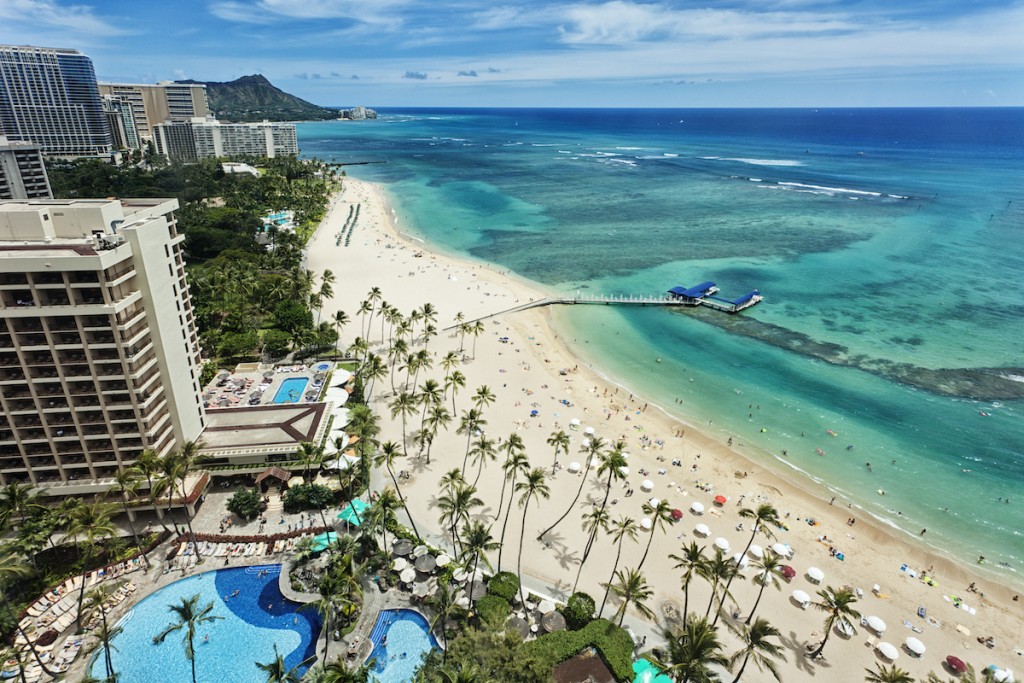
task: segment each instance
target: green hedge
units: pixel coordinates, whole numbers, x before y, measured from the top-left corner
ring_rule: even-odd
[[[289,488],[284,495],[283,504],[284,510],[289,513],[312,509],[319,509],[329,507],[334,501],[335,494],[332,490],[324,486],[316,484],[305,484]]]
[[[633,681],[632,660],[633,642],[626,631],[605,619],[596,619],[579,631],[558,631],[525,643],[519,649],[526,656],[533,656],[545,659],[552,668],[588,647],[594,647],[601,655],[618,681]]]
[[[566,605],[561,611],[566,620],[569,630],[579,630],[583,628],[593,620],[596,609],[595,601],[590,595],[584,592],[577,592],[570,597]]]
[[[486,595],[476,601],[475,606],[481,620],[494,627],[499,627],[505,623],[509,616],[510,612],[510,605],[508,601],[495,595]]]
[[[518,576],[510,572],[499,572],[490,579],[487,584],[488,594],[500,597],[511,602],[519,590],[519,581]]]

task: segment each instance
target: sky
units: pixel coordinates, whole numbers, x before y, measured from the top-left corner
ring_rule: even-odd
[[[141,82],[187,78],[217,82],[259,72],[285,91],[326,106],[644,107],[1009,106],[1024,106],[1024,0],[666,0],[658,3],[629,0],[495,0],[491,3],[462,0],[0,0],[0,43],[76,48],[92,57],[99,80]]]

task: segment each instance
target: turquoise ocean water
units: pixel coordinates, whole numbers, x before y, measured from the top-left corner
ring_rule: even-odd
[[[738,296],[758,287],[766,301],[740,316],[646,308],[572,307],[556,311],[556,324],[565,337],[577,339],[580,354],[618,381],[685,419],[745,444],[747,452],[778,469],[793,468],[915,538],[927,527],[926,541],[971,563],[984,554],[987,568],[1015,583],[1024,560],[1024,202],[1024,109],[914,110],[416,110],[385,110],[376,122],[299,124],[302,154],[339,162],[386,161],[345,167],[351,175],[386,184],[406,229],[448,252],[498,264],[557,292],[646,293],[713,279],[725,295]]]

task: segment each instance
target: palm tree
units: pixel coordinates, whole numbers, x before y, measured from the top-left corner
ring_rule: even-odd
[[[705,546],[698,547],[696,542],[692,541],[684,549],[683,555],[679,556],[674,554],[669,555],[670,559],[676,560],[675,568],[683,571],[681,578],[684,592],[684,604],[683,615],[688,615],[688,592],[693,576],[701,575],[707,559],[704,555]]]
[[[512,491],[515,490],[517,477],[521,474],[525,476],[529,471],[529,461],[524,452],[511,453],[503,466],[504,472],[504,478],[502,490],[502,498],[504,494],[505,482],[510,482]],[[498,563],[498,570],[501,571],[503,550],[508,521],[510,516],[514,496],[510,495],[503,522],[499,548]],[[498,515],[502,511],[499,506]],[[501,506],[502,500],[498,500]]]
[[[525,536],[526,520],[530,501],[539,498],[547,499],[551,494],[545,480],[544,470],[540,468],[535,468],[525,475],[524,481],[517,483],[514,488],[515,492],[520,493],[519,506],[523,508],[523,514],[517,564],[517,573],[520,583],[520,601],[525,604],[524,590],[522,582],[521,559]]]
[[[623,542],[627,537],[635,542],[637,537],[638,524],[631,518],[623,516],[618,519],[610,523],[609,527],[613,542],[617,548],[616,556],[609,582],[605,585],[605,591],[598,614],[599,619],[601,617],[609,594],[609,586],[614,579],[621,556]]]
[[[482,320],[478,320],[473,323],[468,324],[467,332],[473,336],[473,344],[472,357],[475,361],[475,350],[477,338],[486,330]]]
[[[452,420],[452,416],[444,405],[435,405],[431,409],[426,421],[426,463],[430,464],[430,455],[432,444],[440,429],[448,427]]]
[[[42,508],[39,501],[43,491],[30,484],[17,482],[12,482],[0,489],[0,509],[9,515],[16,516],[23,521],[29,510]]]
[[[747,508],[741,509],[739,513],[740,517],[751,521],[752,533],[740,557],[745,556],[759,531],[770,539],[775,537],[770,527],[779,523],[777,509],[769,503],[764,503],[758,506],[756,510]],[[732,581],[739,573],[735,572],[727,581],[722,592],[728,594]],[[713,623],[717,623],[717,617]]]
[[[368,294],[366,301],[370,304],[369,317],[372,321],[376,306],[378,302],[382,301],[382,293],[380,287],[373,287]],[[367,329],[367,338],[369,335],[369,326]],[[383,342],[383,331],[382,333],[382,344]],[[382,308],[386,307],[385,303]]]
[[[463,412],[460,418],[460,423],[455,434],[466,434],[466,450],[462,470],[463,477],[468,461],[469,453],[472,437],[486,425],[486,421],[482,417],[481,413],[474,407]]]
[[[442,659],[446,662],[448,646],[448,637],[447,624],[451,617],[461,610],[456,603],[456,595],[457,589],[452,584],[439,582],[436,591],[425,600],[426,605],[434,611],[434,617],[431,622],[431,628],[436,629],[439,623],[443,648]]]
[[[622,626],[626,611],[630,603],[645,617],[650,618],[654,616],[653,612],[647,607],[646,602],[651,598],[653,593],[646,580],[645,576],[638,569],[629,569],[625,570],[618,570],[615,574],[616,581],[601,585],[608,588],[622,601],[613,618],[618,617],[618,626]]]
[[[652,526],[644,553],[640,562],[637,566],[638,571],[643,566],[653,541],[654,537],[659,530],[664,531],[667,523],[672,522],[672,506],[665,500],[659,500],[657,504],[653,506],[648,502],[644,503],[642,507],[643,513],[652,519]]]
[[[315,610],[322,621],[325,635],[324,661],[329,661],[329,648],[331,628],[331,622],[338,606],[338,599],[334,596],[333,590],[325,594],[322,592],[320,598],[304,604],[299,609]],[[341,537],[353,540],[351,536],[344,535]],[[333,550],[341,550],[337,547],[331,549],[333,554]],[[327,586],[321,586],[322,591]],[[344,557],[344,550],[340,553]],[[331,545],[337,546],[337,542]],[[332,584],[329,588],[335,588]]]
[[[405,455],[400,446],[391,441],[381,444],[380,451],[375,458],[374,462],[375,466],[385,465],[390,476],[395,486],[395,490],[411,524],[417,540],[421,538],[412,516],[399,486],[393,467],[396,458],[401,457]]]
[[[541,540],[544,536],[560,524],[571,511],[578,501],[583,489],[590,470],[597,455],[604,447],[604,440],[600,437],[594,436],[589,441],[589,443],[581,447],[580,451],[586,455],[586,467],[581,478],[581,482],[576,495],[564,514],[550,526],[537,536],[537,540]]]
[[[472,572],[475,577],[481,561],[482,560],[487,568],[492,569],[486,554],[500,548],[500,544],[494,541],[490,533],[492,526],[485,526],[481,521],[473,521],[463,528],[462,535],[463,555],[472,559],[466,564],[467,568],[472,564]],[[476,601],[470,595],[470,610]]]
[[[334,326],[338,337],[336,341],[336,357],[340,356],[340,341],[342,328],[350,322],[349,317],[345,311],[341,310],[337,310],[334,314],[332,320]]]
[[[418,379],[418,375],[420,371],[432,369],[433,363],[432,355],[426,349],[419,349],[414,355],[415,364],[414,365],[414,374],[412,378],[413,387],[415,385]]]
[[[131,469],[146,479],[148,490],[148,501],[158,513],[158,519],[165,532],[170,530],[164,521],[163,515],[156,503],[159,493],[159,486],[156,482],[162,471],[162,458],[153,449],[144,449],[140,454]]]
[[[407,417],[416,413],[416,400],[414,396],[408,392],[402,391],[389,405],[390,411],[392,419],[401,414],[402,424],[402,441],[403,447],[407,442]]]
[[[447,376],[444,382],[444,389],[446,393],[450,390],[452,398],[453,413],[457,412],[456,403],[456,397],[458,390],[466,386],[466,379],[463,373],[457,369]]]
[[[443,390],[438,382],[433,379],[427,379],[420,385],[418,393],[415,396],[416,400],[423,406],[421,417],[421,430],[425,425],[428,410],[441,404],[443,397]]]
[[[377,527],[381,531],[383,547],[386,555],[390,556],[390,547],[387,542],[387,529],[388,523],[395,520],[395,511],[401,506],[401,502],[390,487],[386,487],[383,491],[379,492],[377,498],[371,506],[366,516],[366,524],[361,525],[361,529],[364,528],[373,538]]]
[[[123,511],[128,521],[130,531],[147,569],[151,566],[144,548],[138,534],[131,514],[128,508],[128,501],[136,497],[140,483],[135,473],[129,469],[120,469],[115,475],[114,479],[119,491]]]
[[[984,669],[980,675],[976,673],[975,669],[969,664],[967,664],[967,671],[954,679],[946,679],[945,681],[933,672],[929,672],[926,678],[926,683],[995,683],[990,669]]]
[[[278,651],[276,643],[274,643],[273,647],[275,659],[267,663],[256,662],[256,665],[259,669],[267,674],[267,683],[300,683],[302,675],[298,670],[310,666],[316,659],[315,655],[309,657],[290,669],[287,670],[284,658]]]
[[[444,372],[444,377],[446,381],[452,372],[458,365],[460,361],[458,354],[453,351],[449,351],[440,361],[440,365]]]
[[[496,458],[496,447],[495,440],[486,438],[482,433],[477,439],[470,452],[473,462],[478,466],[478,471],[473,483],[474,487],[479,482],[484,464],[488,462],[493,462]]]
[[[204,446],[201,442],[186,441],[173,457],[165,458],[164,465],[164,471],[169,481],[171,492],[169,496],[169,504],[174,492],[174,488],[176,484],[180,485],[182,497],[182,510],[185,516],[190,538],[193,543],[194,550],[198,563],[202,563],[203,559],[199,549],[199,544],[195,542],[195,536],[192,526],[192,516],[188,509],[188,493],[186,489],[186,482],[187,478],[200,459],[199,453]]]
[[[682,628],[677,630],[664,629],[663,634],[666,644],[664,661],[655,661],[660,669],[679,683],[708,683],[719,680],[718,675],[710,668],[714,666],[725,667],[729,661],[722,653],[722,645],[718,639],[717,630],[709,624],[706,618],[688,615]]]
[[[90,590],[84,606],[88,620],[97,615],[101,618],[100,625],[96,632],[103,646],[104,665],[106,674],[105,681],[116,681],[116,676],[113,666],[111,652],[116,649],[111,643],[112,639],[123,631],[121,627],[112,628],[107,619],[105,604],[121,584],[103,583]]]
[[[834,626],[838,626],[843,629],[856,631],[852,621],[860,618],[861,614],[853,608],[853,604],[857,602],[857,598],[854,592],[848,588],[835,589],[831,586],[817,592],[821,600],[812,604],[818,609],[827,613],[825,624],[825,636],[817,649],[809,656],[813,659],[819,657],[828,641]]]
[[[743,645],[740,650],[733,654],[729,661],[730,670],[735,666],[737,662],[741,662],[740,667],[732,683],[739,683],[749,661],[753,659],[758,671],[770,673],[778,681],[782,681],[775,660],[787,661],[780,645],[770,639],[780,637],[780,632],[765,619],[759,617],[753,624],[746,623],[737,629],[737,633]]]
[[[6,588],[7,581],[22,579],[30,575],[34,571],[24,560],[21,554],[11,549],[10,545],[0,546],[0,601],[6,613],[5,618],[15,625],[16,630],[23,640],[28,644],[31,654],[44,673],[56,679],[61,674],[49,670],[46,666],[35,646],[35,636],[29,636],[22,626],[18,615],[8,598]],[[22,666],[21,673],[24,681],[24,670]]]
[[[553,431],[547,440],[547,444],[554,448],[554,455],[552,467],[552,476],[554,476],[556,470],[559,452],[568,453],[568,449],[570,444],[570,438],[568,434],[561,430]]]
[[[311,683],[366,683],[372,671],[372,663],[360,665],[356,670],[350,670],[347,663],[341,660],[326,663],[321,667],[315,667],[310,670]]]
[[[896,667],[895,664],[888,666],[876,662],[876,669],[865,669],[866,673],[865,680],[868,683],[914,683],[915,679],[906,671]]]
[[[64,538],[73,538],[83,557],[85,566],[90,567],[101,550],[100,541],[117,536],[117,529],[112,520],[115,508],[114,504],[96,502],[76,507],[72,512]],[[79,591],[77,626],[81,631],[83,618],[82,610],[87,582],[83,581]]]
[[[484,505],[484,501],[476,496],[477,491],[476,487],[468,484],[461,479],[452,482],[445,493],[438,500],[438,507],[443,513],[440,522],[451,529],[453,547],[457,552],[459,548],[458,541],[458,527],[460,520],[468,522],[471,511],[476,508]]]
[[[605,510],[613,482],[618,481],[622,481],[626,476],[622,471],[628,464],[624,451],[625,447],[625,442],[619,441],[613,445],[611,449],[601,457],[601,462],[596,473],[599,478],[604,474],[608,475],[605,494],[601,507]]]
[[[487,385],[481,385],[473,396],[472,399],[475,407],[482,413],[485,408],[494,403],[496,397]]]
[[[754,579],[759,579],[760,585],[757,598],[745,622],[748,626],[751,622],[767,585],[772,584],[780,591],[784,577],[782,569],[783,565],[781,557],[770,550],[765,550],[762,558],[751,563],[753,567],[759,570]]]
[[[609,517],[604,507],[594,506],[589,513],[584,515],[582,527],[588,533],[588,537],[578,569],[577,575],[571,592],[575,594],[582,571],[584,565],[589,556],[594,544],[595,539],[599,531],[608,531]]]
[[[728,578],[732,572],[737,571],[737,565],[728,557],[724,556],[721,550],[716,547],[714,556],[697,568],[697,573],[711,584],[711,595],[705,616],[709,619],[716,599],[720,599],[720,606],[724,599],[724,595],[720,598],[718,589]]]
[[[378,355],[370,353],[366,358],[362,366],[362,371],[365,378],[369,379],[370,383],[365,395],[365,402],[369,404],[373,390],[377,381],[383,380],[387,375],[387,367]]]
[[[512,432],[505,441],[500,444],[500,448],[505,451],[506,457],[502,467],[504,473],[502,487],[498,505],[496,509],[495,518],[499,515],[503,506],[506,485],[510,476],[510,470],[515,466],[511,464],[516,454],[524,454],[525,450],[525,444],[517,432]]]
[[[200,595],[196,594],[189,598],[181,598],[181,605],[170,605],[168,610],[176,616],[176,621],[170,623],[158,634],[153,639],[153,644],[161,644],[173,633],[184,630],[183,643],[186,659],[190,662],[192,683],[196,683],[196,671],[194,642],[198,627],[224,618],[213,614],[212,613],[214,605],[213,600],[204,607],[200,608],[198,603]]]

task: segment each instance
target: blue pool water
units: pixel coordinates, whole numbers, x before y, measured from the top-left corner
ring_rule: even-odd
[[[376,664],[370,679],[381,683],[407,683],[413,680],[413,676],[423,657],[432,649],[439,648],[437,641],[431,632],[428,622],[421,614],[413,610],[403,609],[381,611],[370,637],[375,646],[369,658],[375,660]]]
[[[331,363],[324,362],[319,364],[314,369],[319,372],[325,372],[331,368]]]
[[[315,653],[316,639],[321,629],[321,621],[315,610],[299,609],[300,605],[284,598],[278,588],[279,564],[261,567],[233,568],[208,572],[180,580],[165,587],[141,601],[119,622],[124,631],[113,639],[112,663],[121,683],[180,683],[191,679],[190,666],[185,657],[181,632],[172,634],[160,645],[153,644],[153,637],[174,620],[168,607],[199,593],[200,608],[213,601],[212,614],[223,618],[197,627],[195,660],[198,683],[251,683],[265,678],[254,662],[272,662],[275,643],[289,669]],[[101,648],[90,667],[91,675],[101,679],[106,675]]]
[[[274,395],[273,404],[296,403],[300,401],[309,379],[305,377],[293,377],[285,380]]]

